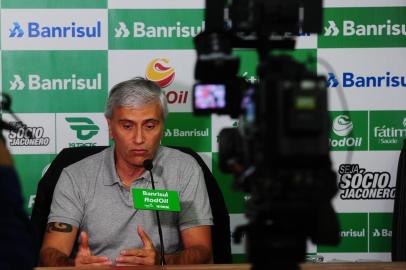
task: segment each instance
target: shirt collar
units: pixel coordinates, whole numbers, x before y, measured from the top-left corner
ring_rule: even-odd
[[[104,156],[104,179],[103,181],[104,185],[110,186],[121,182],[121,181],[117,173],[117,171],[115,165],[115,160],[114,156],[115,148],[114,144],[108,148],[107,149]],[[162,147],[160,145],[153,161],[153,166],[155,167],[151,170],[154,175],[154,182],[157,182],[158,178],[159,177],[155,177],[155,173],[157,162],[159,159],[161,155],[162,151]],[[144,171],[141,176],[136,180],[139,180],[150,181],[150,174],[148,171]]]

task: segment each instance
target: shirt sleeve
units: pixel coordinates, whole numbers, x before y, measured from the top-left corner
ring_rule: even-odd
[[[84,202],[82,194],[81,196],[80,188],[66,169],[65,168],[62,172],[60,177],[55,188],[49,216],[48,217],[48,223],[54,222],[65,223],[79,228],[81,223],[84,212]]]
[[[213,225],[213,221],[209,198],[208,195],[202,170],[198,164],[193,159],[188,166],[185,167],[181,173],[182,188],[179,195],[180,197],[181,211],[179,215],[179,225],[181,231],[192,227],[206,225]]]

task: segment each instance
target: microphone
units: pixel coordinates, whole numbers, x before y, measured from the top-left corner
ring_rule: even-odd
[[[157,220],[158,228],[160,243],[160,264],[161,266],[166,265],[166,263],[164,255],[164,244],[163,240],[161,224],[159,215],[159,211],[155,211]],[[150,174],[152,186],[152,189],[155,190],[155,186],[152,172],[153,164],[152,160],[150,159],[146,159],[145,161],[144,159],[143,165],[144,169],[148,170]]]

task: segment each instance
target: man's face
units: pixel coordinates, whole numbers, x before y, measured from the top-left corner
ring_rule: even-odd
[[[144,159],[153,159],[158,148],[162,137],[164,125],[159,101],[154,101],[138,108],[128,107],[116,107],[113,111],[111,119],[108,119],[110,137],[115,141],[116,155],[116,162],[122,162],[135,167],[142,167]]]

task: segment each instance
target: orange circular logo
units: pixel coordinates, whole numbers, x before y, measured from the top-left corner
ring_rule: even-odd
[[[165,88],[173,82],[175,76],[175,72],[174,68],[173,68],[168,65],[170,61],[166,58],[156,58],[149,63],[146,70],[146,78],[157,83],[161,88]]]

